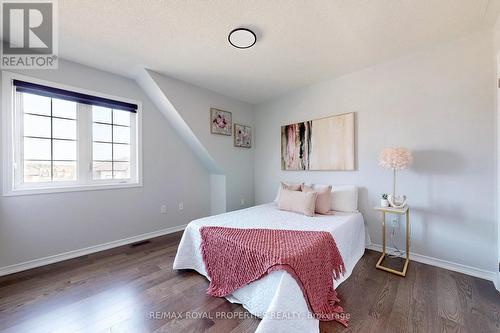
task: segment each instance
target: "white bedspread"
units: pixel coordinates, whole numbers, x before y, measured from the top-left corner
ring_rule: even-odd
[[[201,237],[198,229],[203,226],[219,226],[239,228],[261,228],[318,231],[327,231],[331,233],[342,256],[346,269],[345,275],[338,281],[334,281],[335,288],[349,277],[355,265],[362,256],[365,248],[365,233],[363,217],[360,213],[334,213],[334,215],[318,215],[314,217],[309,217],[296,213],[282,211],[273,203],[195,220],[188,224],[182,237],[173,266],[174,269],[193,269],[208,278],[201,255],[200,249]],[[312,318],[301,290],[296,281],[286,271],[274,271],[266,276],[237,290],[231,295],[226,297],[229,301],[242,304],[251,313],[263,319],[255,332],[319,332],[319,320]]]

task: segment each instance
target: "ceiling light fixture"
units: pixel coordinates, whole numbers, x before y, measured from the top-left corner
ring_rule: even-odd
[[[257,40],[255,33],[249,29],[245,28],[238,28],[231,31],[228,36],[228,40],[231,45],[235,47],[240,49],[244,49],[249,48],[255,44]]]

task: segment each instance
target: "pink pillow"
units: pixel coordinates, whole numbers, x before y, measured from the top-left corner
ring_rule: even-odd
[[[291,191],[286,189],[282,189],[281,194],[278,200],[278,205],[279,209],[301,213],[307,216],[314,216],[316,199],[319,194],[313,191],[307,192],[295,191]]]
[[[301,191],[301,189],[303,185],[303,183],[299,184],[289,184],[282,182],[281,183],[281,189],[293,191]]]
[[[323,214],[329,214],[331,207],[331,193],[332,187],[331,185],[323,187],[318,189],[313,189],[312,187],[305,185],[301,185],[301,191],[306,192],[314,192],[318,194],[315,205],[315,209],[316,213]]]
[[[282,189],[285,189],[295,191],[301,191],[301,185],[305,184],[303,183],[298,184],[290,183],[280,182],[280,186],[279,186],[277,195],[275,199],[274,198],[274,202],[278,203],[281,193]]]

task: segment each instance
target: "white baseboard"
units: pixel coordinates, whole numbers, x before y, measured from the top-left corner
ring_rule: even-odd
[[[498,289],[497,283],[497,273],[493,271],[488,271],[461,264],[448,261],[410,252],[410,259],[414,261],[453,271],[480,278],[494,282],[496,288]],[[377,244],[366,245],[367,249],[373,250],[378,252],[382,252],[382,246]],[[395,248],[386,247],[386,251],[390,252],[395,251]]]
[[[42,258],[3,267],[0,267],[0,276],[2,276],[30,269],[78,257],[129,244],[134,243],[164,235],[180,231],[185,229],[186,225],[179,225],[181,226],[176,226],[131,237],[106,243],[88,247]]]

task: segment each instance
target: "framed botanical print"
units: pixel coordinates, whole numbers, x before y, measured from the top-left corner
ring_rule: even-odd
[[[242,125],[238,124],[234,124],[234,146],[236,147],[251,148],[252,134],[252,130],[250,126]]]
[[[212,134],[217,134],[231,136],[232,134],[232,116],[231,112],[221,110],[213,108],[210,108],[210,129]]]

